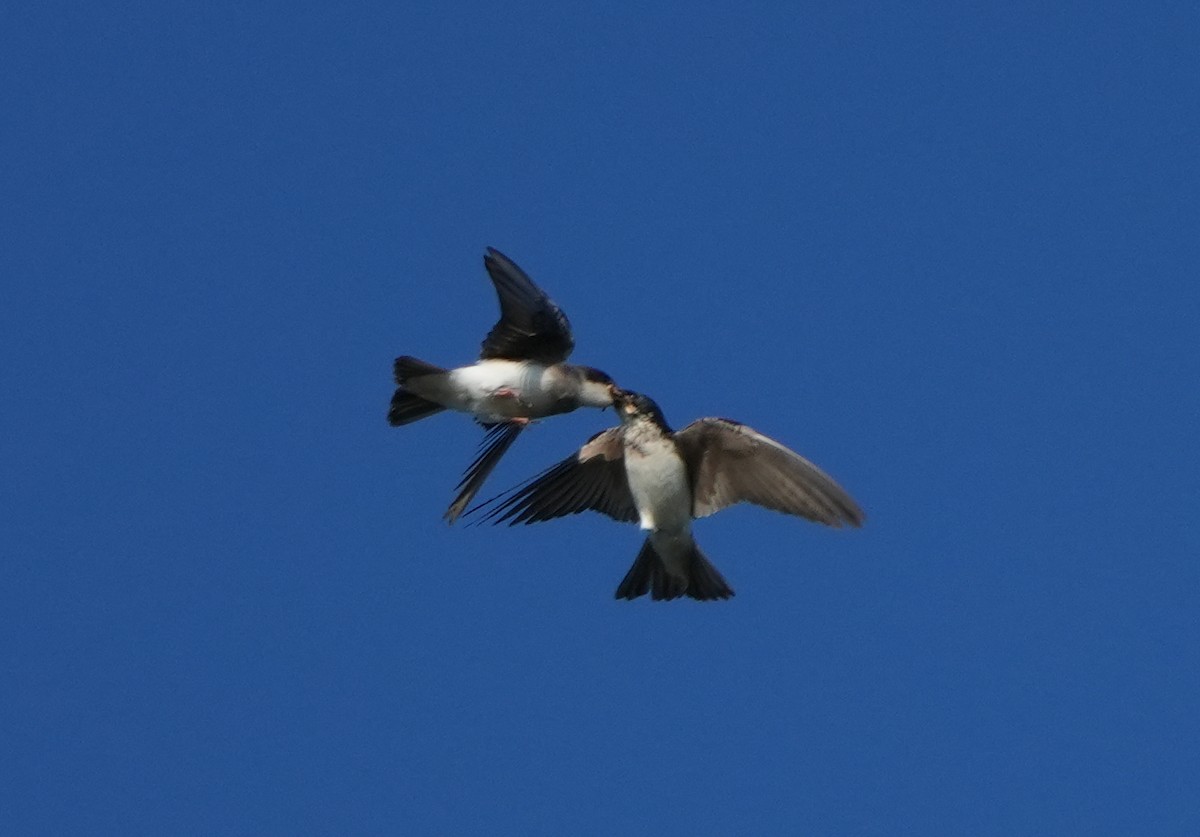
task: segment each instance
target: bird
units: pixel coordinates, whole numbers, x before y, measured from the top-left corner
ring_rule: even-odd
[[[633,600],[649,592],[653,600],[670,600],[685,596],[701,601],[729,599],[735,592],[698,547],[692,535],[692,521],[744,501],[834,527],[863,525],[865,515],[848,493],[813,463],[749,426],[726,418],[704,417],[673,433],[660,407],[648,396],[614,387],[614,402],[622,424],[593,435],[577,452],[523,484],[471,510],[484,512],[479,522],[531,524],[593,509],[618,521],[638,523],[647,536],[633,564],[615,592],[616,599]]]
[[[496,290],[501,311],[500,318],[484,339],[478,362],[455,368],[443,368],[408,355],[395,358],[393,369],[396,388],[389,407],[388,423],[400,427],[447,410],[469,413],[488,430],[476,456],[455,488],[459,492],[443,516],[451,525],[460,516],[512,443],[532,420],[573,411],[580,407],[611,407],[615,385],[610,375],[592,367],[564,363],[574,348],[574,340],[567,316],[512,260],[494,248],[487,247],[483,264]]]

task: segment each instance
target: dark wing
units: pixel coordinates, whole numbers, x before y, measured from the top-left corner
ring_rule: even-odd
[[[832,479],[813,464],[781,444],[740,423],[718,418],[704,418],[693,422],[675,435],[688,468],[693,490],[693,516],[703,517],[740,502],[745,501],[835,527],[844,525],[861,526],[865,516],[850,496]]]
[[[486,359],[534,360],[548,364],[562,362],[571,354],[574,344],[568,319],[552,300],[513,262],[496,250],[488,247],[484,259],[485,267],[495,286],[502,315],[483,342],[480,357]]]
[[[503,422],[490,426],[475,459],[465,472],[462,479],[456,488],[460,492],[445,513],[444,517],[449,524],[453,524],[474,497],[504,454],[517,438],[526,425],[513,422]]]
[[[507,522],[511,525],[544,521],[589,510],[598,511],[622,522],[635,522],[639,517],[626,478],[621,428],[612,428],[595,435],[576,453],[529,481],[494,500],[496,504],[483,519],[495,523]]]

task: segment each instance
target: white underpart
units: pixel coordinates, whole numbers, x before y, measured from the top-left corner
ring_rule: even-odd
[[[639,514],[641,529],[669,533],[684,533],[691,529],[691,497],[685,465],[673,442],[660,434],[639,434],[636,428],[630,428],[625,451],[625,465],[629,487]]]
[[[651,543],[667,571],[678,577],[686,577],[686,560],[692,548],[691,522],[692,498],[685,465],[673,441],[646,419],[638,419],[626,428],[624,458],[628,483],[640,520],[640,528],[648,530]]]
[[[536,363],[506,360],[485,360],[473,365],[452,370],[449,376],[447,397],[454,401],[453,407],[474,414],[482,419],[494,421],[522,417],[535,418],[546,415],[557,399],[548,391],[549,379],[553,374],[549,368]],[[506,390],[516,393],[516,397],[497,395]]]

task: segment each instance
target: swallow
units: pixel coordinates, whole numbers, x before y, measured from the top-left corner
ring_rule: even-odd
[[[564,363],[574,348],[574,340],[567,316],[515,263],[494,248],[487,248],[483,264],[496,289],[502,316],[483,341],[479,362],[449,370],[407,355],[394,360],[395,390],[388,413],[389,424],[400,427],[449,409],[470,414],[488,430],[476,457],[456,487],[458,494],[443,516],[451,525],[464,510],[505,453],[531,420],[569,412],[581,407],[611,407],[615,385],[609,375],[595,368]]]
[[[476,508],[492,507],[480,521],[531,524],[589,510],[598,511],[620,522],[635,522],[648,534],[634,562],[616,591],[615,598],[632,600],[649,592],[655,601],[687,596],[699,600],[728,599],[735,592],[698,547],[692,535],[692,521],[744,501],[834,527],[862,525],[865,516],[849,494],[819,468],[780,443],[739,422],[721,418],[702,418],[673,433],[658,405],[647,396],[614,388],[614,402],[622,424],[594,435],[578,452],[514,489]]]

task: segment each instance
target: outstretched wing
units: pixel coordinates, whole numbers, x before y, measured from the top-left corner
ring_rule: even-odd
[[[564,361],[573,350],[574,342],[567,317],[558,307],[515,263],[494,248],[487,248],[484,258],[485,267],[497,291],[502,316],[483,341],[480,358],[488,359],[534,360],[542,363],[551,364]]]
[[[688,469],[693,491],[693,517],[703,517],[743,501],[836,527],[844,525],[860,526],[865,517],[854,501],[836,482],[812,463],[779,443],[745,425],[725,419],[703,418],[692,423],[675,435]]]
[[[621,428],[612,428],[595,435],[576,453],[531,480],[484,505],[496,504],[482,519],[496,523],[507,522],[511,525],[535,523],[589,510],[598,511],[622,522],[635,522],[639,517],[626,478]]]
[[[443,516],[449,524],[453,524],[469,504],[504,454],[517,438],[526,425],[514,422],[503,422],[493,425],[488,429],[475,460],[471,463],[457,487],[459,493]]]

